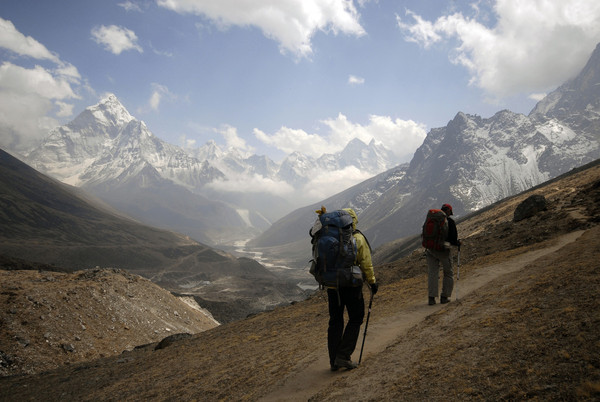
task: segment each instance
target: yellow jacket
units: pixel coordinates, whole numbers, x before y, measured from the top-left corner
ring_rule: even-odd
[[[357,248],[357,255],[355,263],[359,266],[361,270],[364,274],[368,283],[372,284],[376,282],[375,278],[370,249],[367,241],[361,232],[357,232],[353,235],[356,240]],[[358,222],[357,216],[354,210],[350,208],[343,209],[348,212],[352,216],[353,220],[353,230],[356,231],[356,227]]]

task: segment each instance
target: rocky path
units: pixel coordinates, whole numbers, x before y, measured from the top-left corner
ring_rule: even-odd
[[[308,354],[303,360],[298,362],[291,375],[287,377],[270,393],[264,396],[260,401],[305,401],[345,374],[345,369],[334,373],[328,370],[329,365],[326,344],[324,343],[317,350]],[[447,306],[438,304],[434,306],[428,306],[424,295],[384,321],[369,323],[366,342],[362,358],[363,362],[376,355],[394,343],[397,338],[405,334],[408,330],[424,320]],[[460,280],[455,282],[454,296],[452,302],[460,304],[462,298],[467,298],[474,291],[500,277],[520,270],[532,262],[556,251],[577,239],[584,231],[570,233],[559,238],[553,246],[528,252],[512,258],[504,262],[480,268],[470,272],[467,276],[461,275]],[[358,360],[362,339],[361,335],[353,359]],[[376,313],[377,298],[375,295],[371,319]],[[455,265],[455,274],[458,269]]]

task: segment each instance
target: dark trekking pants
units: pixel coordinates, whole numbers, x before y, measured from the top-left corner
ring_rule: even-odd
[[[339,288],[339,300],[338,293],[335,289],[328,289],[329,314],[328,341],[328,346],[330,363],[333,367],[336,356],[349,361],[356,346],[364,316],[364,300],[362,292],[362,287]],[[346,307],[348,314],[348,323],[344,329],[344,310]]]

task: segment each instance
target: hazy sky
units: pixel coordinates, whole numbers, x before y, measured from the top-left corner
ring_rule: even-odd
[[[286,153],[297,150],[313,156],[340,150],[352,137],[383,142],[407,161],[431,128],[445,126],[459,111],[489,117],[502,108],[527,114],[544,93],[549,92],[579,72],[600,40],[600,2],[596,0],[507,0],[453,1],[431,0],[173,0],[1,0],[0,5],[0,147],[14,147],[43,136],[53,127],[70,121],[87,106],[97,103],[105,93],[114,93],[135,118],[142,119],[156,136],[170,143],[185,146],[200,146],[212,139],[222,146],[232,145],[279,160]]]

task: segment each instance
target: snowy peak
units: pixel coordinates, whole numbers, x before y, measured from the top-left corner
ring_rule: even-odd
[[[86,137],[93,136],[103,135],[109,138],[113,138],[117,136],[122,128],[135,119],[120,102],[114,94],[109,94],[97,104],[87,108],[81,113],[71,122],[65,126],[71,131],[75,133],[80,133]]]
[[[339,155],[337,155],[338,167],[342,169],[349,166],[354,166],[358,169],[372,173],[378,173],[394,166],[399,163],[394,156],[393,153],[382,144],[377,144],[373,139],[367,144],[355,137],[353,140],[349,142]]]
[[[98,123],[104,123],[108,126],[111,125],[121,127],[126,125],[134,119],[114,94],[109,94],[97,104],[86,109],[93,115]]]
[[[315,160],[299,152],[295,151],[290,154],[282,161],[278,174],[278,178],[294,185],[298,185],[307,181],[307,177],[315,165]]]
[[[278,165],[265,155],[252,155],[244,160],[251,168],[250,173],[257,174],[267,178],[275,177],[278,170]]]
[[[358,138],[354,138],[345,146],[343,150],[335,154],[327,153],[318,158],[316,162],[320,169],[325,171],[336,170],[342,170],[349,167],[355,167],[360,170],[374,175],[398,165],[399,162],[392,152],[382,144],[379,144],[372,140],[367,144]]]
[[[188,152],[195,157],[201,160],[206,160],[211,161],[218,160],[224,156],[224,152],[217,144],[214,140],[209,140],[205,145],[199,148],[193,149],[188,149]]]
[[[143,121],[135,119],[119,101],[114,94],[109,94],[97,104],[87,108],[68,124],[53,130],[41,146],[28,154],[27,158],[34,167],[72,185],[83,186],[96,186],[115,179],[122,183],[124,175],[133,176],[143,171],[138,167],[146,163],[166,179],[190,188],[201,186],[224,175],[216,169],[189,155],[180,148],[163,142],[151,133]]]

